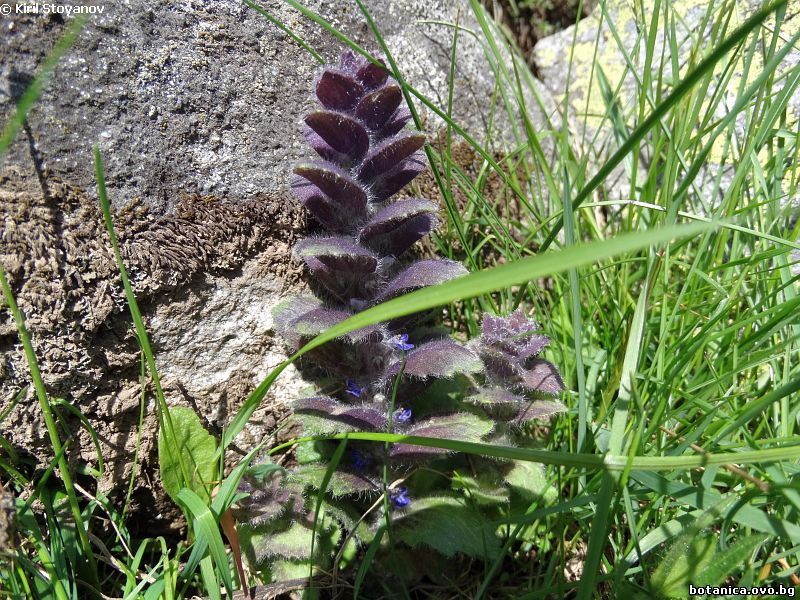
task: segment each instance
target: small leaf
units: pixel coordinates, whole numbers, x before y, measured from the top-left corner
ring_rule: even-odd
[[[451,497],[441,496],[413,499],[410,508],[402,512],[398,512],[393,515],[395,537],[410,546],[427,545],[448,557],[461,553],[469,556],[493,558],[499,556],[500,544],[489,521],[464,502]]]
[[[556,394],[564,389],[563,381],[554,365],[544,360],[538,359],[531,363],[531,366],[522,373],[522,384],[526,389],[552,394]]]
[[[352,162],[360,160],[369,149],[369,135],[363,125],[354,119],[344,114],[330,111],[315,111],[306,116],[305,121],[306,125],[317,134],[322,141],[333,151],[348,156]],[[321,152],[324,158],[325,152]]]
[[[396,276],[382,291],[378,299],[382,301],[416,289],[438,284],[469,273],[460,263],[444,259],[418,260]]]
[[[358,104],[355,111],[356,116],[364,122],[368,128],[375,130],[384,126],[395,113],[402,100],[402,93],[398,85],[387,85],[379,89],[368,94],[361,99]]]
[[[265,535],[257,537],[254,541],[255,554],[257,562],[262,563],[266,558],[279,557],[293,559],[309,558],[314,534],[313,529],[302,523],[296,522],[287,529],[282,531],[275,531]]]
[[[492,405],[519,404],[527,401],[525,398],[510,391],[502,387],[492,387],[488,388],[479,388],[476,393],[465,398],[466,401],[476,404]]]
[[[482,371],[482,362],[470,350],[454,341],[449,339],[443,339],[429,342],[407,353],[404,366],[400,360],[389,366],[387,373],[390,376],[396,375],[403,366],[403,375],[422,378],[430,377],[449,378],[460,373],[476,373]]]
[[[311,198],[322,194],[335,203],[342,206],[349,212],[358,212],[366,206],[367,194],[360,184],[351,178],[349,174],[334,164],[322,161],[320,162],[299,164],[293,172],[301,178],[292,182],[292,191],[298,199],[305,204]]]
[[[307,259],[315,259],[330,269],[352,273],[370,273],[374,272],[378,262],[378,256],[371,251],[359,245],[345,237],[337,237],[306,238],[295,245],[294,250],[296,255],[306,260],[307,264],[313,269],[313,263]]]
[[[514,424],[520,425],[536,419],[542,419],[550,417],[558,413],[563,412],[567,409],[562,403],[555,401],[535,399],[536,400],[526,400],[519,406],[518,410],[512,420]]]
[[[349,405],[327,397],[317,397],[297,400],[293,405],[295,413],[309,413],[331,421],[325,429],[327,431],[318,431],[319,434],[334,433],[359,430],[366,431],[380,431],[385,429],[387,422],[386,414],[377,408],[367,405]]]
[[[679,538],[653,573],[650,580],[652,588],[659,596],[669,598],[688,598],[689,583],[694,583],[698,576],[711,564],[714,559],[716,544],[716,538],[713,534],[706,532],[699,532],[692,539]]]
[[[350,75],[341,71],[328,68],[321,75],[316,85],[316,95],[322,105],[331,110],[341,110],[345,111],[353,108],[364,93],[363,85]]]
[[[363,83],[366,88],[373,89],[382,85],[388,80],[388,72],[383,61],[379,59],[380,66],[364,59],[364,64],[358,67],[356,73],[357,78]]]
[[[417,152],[401,162],[396,166],[377,177],[373,180],[371,185],[372,199],[375,202],[383,202],[399,191],[426,168],[426,160],[424,154]]]
[[[327,492],[334,497],[377,493],[380,489],[380,481],[375,481],[367,474],[354,471],[340,466],[338,470],[334,472],[327,486]],[[291,472],[290,477],[292,482],[316,489],[320,488],[328,468],[328,464],[308,464],[299,467]]]
[[[385,174],[395,167],[422,147],[425,142],[425,135],[410,133],[405,135],[390,138],[374,147],[365,157],[358,170],[357,177],[361,182],[370,183],[377,177]]]
[[[749,535],[739,539],[724,550],[717,553],[713,560],[708,565],[692,582],[695,586],[718,586],[729,576],[744,565],[747,565],[756,549],[768,540],[770,536],[760,535]]]
[[[383,139],[396,134],[402,130],[411,119],[411,112],[407,107],[401,106],[380,130],[377,137]]]
[[[529,502],[536,500],[545,505],[549,505],[557,500],[558,493],[555,487],[547,481],[544,466],[533,462],[515,460],[511,469],[504,477],[505,481],[509,484],[513,491],[525,500]]]
[[[465,497],[478,504],[484,506],[493,506],[505,504],[509,501],[509,492],[496,478],[488,476],[485,472],[476,477],[460,475],[453,477],[451,487],[456,491],[462,491]]]
[[[305,340],[315,336],[342,321],[352,316],[352,312],[323,308],[314,308],[291,321],[288,326],[293,334],[300,340]],[[379,339],[383,336],[380,323],[359,329],[345,334],[342,338],[352,343],[356,343],[369,338]]]
[[[470,413],[456,413],[448,415],[438,415],[417,423],[403,432],[408,435],[473,442],[478,442],[493,429],[493,421]],[[445,454],[449,451],[443,449],[402,443],[392,444],[390,451],[390,458],[399,461],[417,460],[438,455]]]
[[[410,199],[397,201],[388,205],[376,214],[362,228],[358,240],[367,247],[383,255],[399,256],[417,241],[432,231],[437,226],[436,207],[432,202],[420,199]]]
[[[209,489],[217,474],[217,463],[214,457],[216,450],[216,442],[213,436],[205,430],[197,414],[188,407],[177,406],[169,408],[169,414],[175,439],[173,439],[164,428],[160,428],[158,434],[158,446],[159,466],[162,483],[166,492],[177,502],[179,491],[186,486],[205,501],[209,500]],[[184,481],[184,472],[181,468],[181,461],[189,479],[189,481]]]

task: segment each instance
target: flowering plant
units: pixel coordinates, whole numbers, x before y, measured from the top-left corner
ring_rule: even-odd
[[[305,116],[305,137],[320,159],[296,165],[292,191],[322,229],[296,244],[294,254],[307,265],[316,297],[288,298],[273,311],[277,330],[294,351],[308,340],[359,311],[414,290],[446,281],[467,273],[460,263],[443,259],[409,260],[406,252],[437,226],[437,206],[425,198],[392,198],[425,168],[424,135],[404,130],[411,114],[403,104],[402,90],[384,67],[346,52],[337,66],[325,67],[315,82],[316,96],[322,108]],[[431,314],[419,314],[365,327],[306,353],[306,358],[324,377],[328,393],[295,400],[292,409],[308,435],[327,436],[349,432],[390,432],[435,438],[515,444],[522,425],[564,409],[554,396],[564,388],[555,366],[537,356],[550,342],[520,310],[505,318],[485,316],[480,337],[464,346],[429,325]],[[324,441],[297,451],[298,466],[287,471],[265,463],[255,468],[240,487],[247,495],[236,511],[253,564],[270,567],[277,578],[307,574],[309,561],[325,566],[337,546],[372,542],[390,524],[394,538],[408,547],[425,545],[445,555],[491,553],[499,548],[495,535],[449,480],[435,475],[464,465],[464,458],[441,449],[401,443],[387,444],[348,440],[346,452],[324,488],[324,522],[316,522],[308,491],[321,489],[337,445]],[[513,462],[485,461],[478,477],[459,477],[457,487],[470,489],[489,504],[508,502],[509,488],[524,479]],[[382,496],[388,509],[382,519],[376,508]]]

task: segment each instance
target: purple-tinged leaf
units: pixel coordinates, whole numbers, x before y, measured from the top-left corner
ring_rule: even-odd
[[[295,413],[302,414],[308,413],[320,417],[319,422],[315,422],[315,433],[324,434],[348,431],[381,431],[386,428],[387,420],[386,414],[377,408],[369,405],[357,405],[345,404],[328,397],[317,397],[297,400],[293,406]]]
[[[373,294],[372,290],[379,284],[378,280],[380,276],[378,272],[367,273],[346,269],[333,269],[314,256],[302,258],[313,275],[314,282],[322,286],[335,297],[336,301],[343,304],[354,298],[360,298],[371,297]]]
[[[307,124],[304,128],[304,135],[308,143],[315,152],[324,160],[335,164],[345,169],[351,168],[354,162],[351,156],[345,153],[340,152],[334,149],[321,137],[312,129]]]
[[[453,413],[455,414],[433,416],[412,426],[404,432],[406,435],[472,442],[478,442],[493,429],[493,422],[489,420],[470,413]],[[393,444],[390,450],[390,458],[400,461],[414,460],[443,454],[449,452],[442,449],[403,443]]]
[[[479,388],[476,393],[469,396],[464,400],[476,404],[493,405],[518,404],[523,402],[527,402],[527,399],[508,390],[502,387],[493,387],[489,388]]]
[[[533,400],[521,405],[515,416],[513,417],[512,422],[519,425],[535,419],[543,419],[566,410],[565,406],[559,402],[547,400]]]
[[[390,138],[374,147],[364,158],[356,176],[363,183],[370,183],[380,176],[386,176],[392,170],[422,147],[426,140],[425,135],[410,133],[401,136]]]
[[[404,128],[410,120],[412,115],[409,109],[405,106],[401,106],[380,130],[377,136],[380,140],[396,134]]]
[[[364,96],[359,102],[355,110],[355,114],[370,130],[377,130],[384,126],[395,113],[402,100],[402,93],[398,85],[389,84]]]
[[[332,163],[319,162],[298,165],[293,172],[302,179],[293,183],[292,187],[293,191],[299,200],[304,203],[310,197],[320,192],[349,211],[362,211],[366,205],[367,199],[366,192],[361,185],[351,178],[349,174]],[[309,182],[304,185],[302,180]]]
[[[321,307],[322,303],[315,298],[305,297],[291,297],[281,302],[272,309],[272,314],[275,329],[293,350],[297,350],[300,346],[302,342],[300,337],[295,331],[292,323],[307,313]]]
[[[429,201],[421,199],[408,199],[395,202],[388,205],[373,216],[361,230],[359,240],[365,246],[383,255],[399,256],[417,241],[432,231],[436,226],[438,222],[435,214],[437,209],[436,205]]]
[[[377,298],[381,301],[420,288],[441,283],[469,273],[460,263],[444,259],[431,259],[418,261],[412,264],[396,276],[383,290]]]
[[[507,317],[500,317],[489,315],[485,315],[483,319],[481,336],[483,340],[489,343],[502,342],[537,331],[540,328],[536,322],[527,318],[520,308]]]
[[[444,378],[449,378],[461,373],[473,373],[480,372],[483,366],[479,358],[472,352],[465,347],[450,339],[443,339],[429,342],[407,353],[403,370],[404,375],[421,378],[431,377]],[[402,361],[397,361],[388,367],[387,375],[392,376],[397,374],[403,364]]]
[[[373,89],[383,85],[388,80],[388,71],[383,60],[379,60],[380,65],[376,65],[365,58],[363,64],[359,66],[356,72],[357,77],[367,89]]]
[[[521,385],[527,389],[550,394],[556,394],[564,389],[563,381],[554,365],[544,360],[536,359],[522,375],[521,380]]]
[[[328,484],[327,492],[336,497],[354,495],[371,494],[380,491],[380,483],[374,480],[367,474],[346,469],[341,466],[335,471]],[[290,477],[294,480],[301,482],[307,487],[319,489],[325,476],[328,466],[327,464],[308,464],[300,467],[291,472]]]
[[[527,340],[524,340],[524,343],[515,344],[515,351],[518,358],[524,361],[537,355],[550,344],[550,338],[546,336],[538,334],[534,334],[529,336]]]
[[[294,253],[305,260],[310,268],[314,269],[313,258],[330,269],[352,273],[373,273],[378,263],[378,256],[371,251],[357,244],[348,238],[344,237],[324,237],[320,238],[306,238],[294,246]]]
[[[424,153],[417,152],[401,162],[398,165],[374,179],[371,185],[372,199],[376,202],[383,202],[395,194],[422,172],[427,167]]]
[[[300,339],[308,340],[353,315],[353,313],[347,311],[330,309],[319,307],[305,313],[291,322],[288,327]],[[381,329],[380,323],[361,328],[343,335],[340,339],[345,339],[352,343],[356,343],[372,336],[379,338]]]
[[[369,148],[369,135],[363,125],[354,119],[344,114],[330,111],[315,111],[306,116],[305,122],[332,150],[350,157],[353,162],[361,159]]]
[[[540,328],[536,322],[527,318],[521,310],[517,310],[507,317],[496,317],[489,315],[485,316],[482,325],[482,332],[478,343],[490,354],[498,354],[492,358],[500,361],[505,360],[516,363],[523,368],[526,360],[537,355],[548,345],[550,340],[546,336],[534,333]]]
[[[316,95],[322,105],[327,109],[347,111],[353,108],[364,93],[364,86],[352,76],[341,71],[328,68],[321,74],[316,86]]]

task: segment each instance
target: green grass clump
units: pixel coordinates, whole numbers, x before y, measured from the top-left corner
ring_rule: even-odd
[[[186,540],[134,539],[127,527],[125,508],[76,484],[60,450],[58,428],[50,432],[56,452],[52,467],[32,480],[19,469],[12,448],[1,439],[0,467],[5,488],[17,494],[18,544],[0,565],[0,592],[14,597],[83,598],[91,589],[113,597],[178,598],[196,592],[219,598],[221,588],[238,586],[235,567],[217,524],[223,521],[250,458],[224,477],[216,497],[211,491],[225,452],[285,367],[306,351],[350,330],[429,307],[444,306],[449,323],[468,335],[476,335],[481,312],[508,313],[520,306],[531,308],[553,342],[546,357],[558,366],[570,391],[562,398],[570,410],[538,433],[536,448],[506,449],[490,445],[419,439],[412,441],[469,453],[544,463],[552,493],[510,510],[492,526],[505,532],[502,556],[460,565],[456,580],[426,579],[415,592],[433,597],[498,598],[682,596],[690,584],[793,585],[800,565],[799,392],[800,297],[790,252],[798,249],[797,191],[798,122],[790,103],[800,84],[800,66],[780,67],[800,36],[784,23],[787,2],[769,4],[740,23],[735,2],[711,2],[702,17],[703,29],[681,52],[685,63],[677,65],[676,13],[672,3],[660,1],[638,17],[639,54],[634,62],[626,47],[628,88],[608,80],[601,67],[592,72],[603,106],[576,111],[571,88],[548,123],[533,123],[526,117],[544,106],[525,61],[476,0],[471,2],[478,28],[467,31],[453,24],[427,24],[451,36],[456,47],[461,36],[474,35],[485,48],[486,66],[498,82],[488,111],[512,116],[515,143],[501,158],[487,150],[493,131],[466,131],[450,118],[453,97],[441,107],[405,81],[368,12],[358,3],[410,105],[435,113],[446,123],[444,143],[425,147],[449,219],[436,238],[439,253],[463,261],[473,274],[366,310],[320,336],[278,368],[254,390],[218,441],[204,438],[205,467],[197,466],[193,449],[180,442],[192,419],[174,419],[160,401],[161,431],[172,493],[186,514],[190,529]],[[64,406],[46,394],[20,313],[3,278],[4,297],[15,316],[45,420]],[[144,326],[128,287],[132,315],[143,352],[142,375],[163,402]],[[285,1],[357,53],[370,54],[295,0]],[[358,586],[369,579],[370,547],[355,555]],[[34,92],[3,134],[2,155],[35,97]],[[351,434],[351,440],[399,441],[391,434]],[[476,159],[470,167],[458,162],[455,146],[467,147]],[[613,190],[608,183],[620,168],[627,176]],[[98,182],[104,177],[98,156]]]

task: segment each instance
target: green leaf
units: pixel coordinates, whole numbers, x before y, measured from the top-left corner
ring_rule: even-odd
[[[226,588],[229,594],[233,592],[233,586],[230,566],[218,525],[218,517],[211,510],[205,501],[197,494],[187,488],[183,488],[176,495],[175,499],[185,510],[187,515],[193,517],[194,529],[197,538],[196,544],[208,547],[210,554]],[[205,578],[208,572],[203,572]],[[201,570],[203,568],[201,559]]]
[[[185,407],[173,407],[169,409],[175,437],[175,445],[171,444],[163,429],[159,429],[158,442],[159,468],[163,485],[170,497],[177,502],[178,494],[183,486],[180,465],[181,459],[189,471],[190,480],[185,485],[194,492],[206,503],[210,502],[209,486],[217,477],[217,464],[215,458],[217,444],[213,436],[204,429],[199,418],[192,409]]]
[[[479,505],[489,506],[503,504],[507,503],[509,499],[509,494],[507,489],[502,486],[500,481],[496,477],[492,477],[486,473],[482,473],[476,477],[460,475],[454,476],[451,486],[454,491],[462,490],[465,496]]]
[[[341,470],[333,472],[328,482],[324,481],[330,465],[323,463],[302,465],[288,474],[288,481],[298,483],[306,487],[310,487],[316,490],[325,489],[327,493],[334,497],[338,497],[350,495],[359,495],[378,491],[378,486],[365,474]]]
[[[516,494],[529,501],[536,500],[549,505],[556,501],[558,494],[554,486],[547,481],[543,465],[536,463],[524,461],[513,461],[514,465],[504,478]]]
[[[671,547],[652,575],[651,580],[652,589],[659,597],[672,598],[683,598],[688,597],[689,583],[694,584],[703,570],[709,565],[715,556],[716,538],[713,534],[706,532],[700,532],[692,537],[686,536],[680,536]]]
[[[500,544],[489,521],[483,519],[481,515],[462,500],[445,496],[434,496],[412,500],[410,507],[403,513],[393,515],[394,537],[411,546],[426,545],[449,557],[459,553],[475,557],[495,557],[500,549]]]
[[[692,583],[701,586],[709,585],[713,586],[721,584],[726,578],[737,569],[746,564],[755,550],[767,540],[770,536],[760,535],[750,535],[740,539],[724,550],[717,553],[713,560]]]

